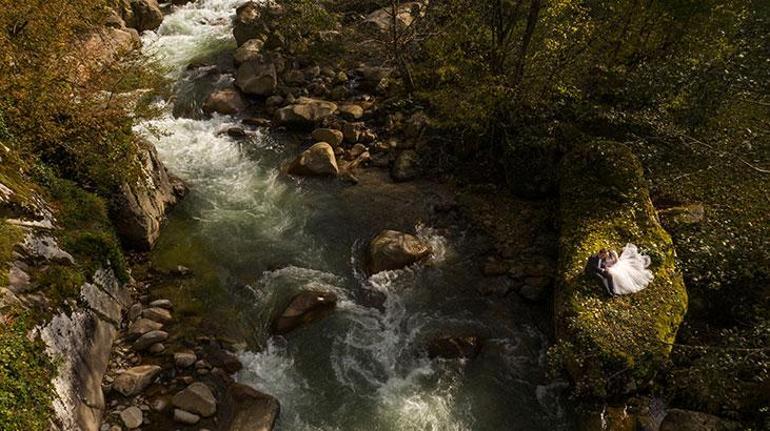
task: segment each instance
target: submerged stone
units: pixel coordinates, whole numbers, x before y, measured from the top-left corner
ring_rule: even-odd
[[[337,301],[337,297],[334,293],[328,292],[323,292],[307,291],[294,296],[287,307],[274,323],[272,331],[276,334],[285,334],[299,327],[321,319],[325,317],[335,309]]]
[[[474,359],[479,353],[482,346],[481,339],[477,336],[445,336],[434,339],[428,345],[427,350],[429,358],[460,359]]]

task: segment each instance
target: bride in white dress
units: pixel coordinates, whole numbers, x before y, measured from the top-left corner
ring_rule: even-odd
[[[638,292],[646,288],[652,281],[654,277],[652,271],[648,269],[651,262],[650,257],[639,252],[636,245],[628,243],[624,248],[619,258],[614,251],[612,253],[617,260],[615,263],[607,268],[607,273],[612,277],[614,293],[618,295],[626,295]]]

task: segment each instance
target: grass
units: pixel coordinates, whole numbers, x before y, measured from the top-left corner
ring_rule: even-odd
[[[54,394],[51,380],[55,374],[55,366],[46,354],[42,341],[38,339],[31,339],[28,335],[31,326],[27,316],[18,316],[0,320],[0,429],[7,431],[43,431],[49,429],[52,412],[51,404]]]
[[[24,234],[22,229],[8,223],[3,220],[0,220],[0,286],[5,286],[8,282],[8,271],[14,245],[23,240]]]

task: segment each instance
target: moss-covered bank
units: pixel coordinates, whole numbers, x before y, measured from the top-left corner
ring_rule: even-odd
[[[561,223],[559,269],[555,299],[555,326],[558,343],[552,352],[552,359],[567,370],[575,382],[579,393],[586,396],[608,397],[630,391],[649,382],[670,352],[679,326],[687,309],[687,295],[681,274],[677,271],[674,250],[670,237],[660,225],[645,182],[641,165],[629,149],[617,142],[599,141],[576,148],[565,157],[560,167]],[[596,279],[583,273],[588,256],[603,248],[620,249],[629,242],[637,245],[651,257],[655,279],[648,288],[635,295],[609,298]]]

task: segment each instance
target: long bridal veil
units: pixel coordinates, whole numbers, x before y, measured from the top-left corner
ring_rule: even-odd
[[[648,268],[651,262],[649,256],[640,253],[636,245],[630,243],[626,245],[616,263],[607,269],[613,280],[615,293],[619,295],[625,295],[639,292],[648,286],[654,277],[653,273]]]

